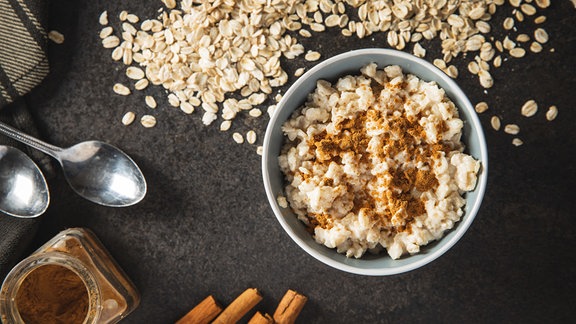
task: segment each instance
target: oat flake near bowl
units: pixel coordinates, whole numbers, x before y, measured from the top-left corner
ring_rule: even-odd
[[[282,128],[287,139],[279,158],[280,167],[286,178],[286,197],[295,214],[312,230],[316,241],[349,257],[360,258],[367,251],[378,253],[383,247],[394,260],[406,253],[414,254],[420,252],[420,247],[440,238],[460,220],[465,203],[463,193],[474,190],[481,163],[463,152],[464,148],[461,138],[463,123],[454,104],[434,82],[425,82],[413,75],[403,73],[399,66],[388,66],[379,71],[374,63],[361,68],[362,75],[342,77],[334,86],[324,80],[317,81],[317,87],[303,107],[297,110]]]

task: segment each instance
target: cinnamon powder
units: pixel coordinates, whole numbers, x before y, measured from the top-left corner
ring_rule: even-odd
[[[44,265],[34,270],[27,275],[19,289],[16,298],[16,304],[20,315],[25,323],[30,324],[39,323],[46,324],[67,323],[65,324],[83,323],[88,314],[89,302],[89,297],[87,288],[81,278],[74,272],[65,267],[58,265]]]
[[[428,145],[422,139],[426,137],[426,132],[418,122],[419,118],[409,118],[405,116],[385,115],[377,109],[370,109],[358,113],[355,118],[344,119],[338,122],[335,127],[339,132],[335,134],[329,134],[325,131],[315,135],[309,143],[310,148],[315,151],[316,162],[326,164],[333,162],[340,163],[343,153],[352,152],[362,163],[370,164],[372,153],[382,158],[395,156],[402,152],[406,152],[407,156],[413,157],[427,165],[431,165],[435,154],[439,151],[450,151],[449,147],[440,144]],[[420,199],[413,197],[410,193],[413,189],[424,192],[436,187],[438,182],[434,174],[430,169],[424,170],[398,165],[387,172],[371,180],[377,182],[379,177],[385,179],[390,190],[380,193],[372,192],[361,197],[355,197],[353,212],[357,214],[360,208],[382,222],[385,226],[389,226],[393,215],[401,222],[392,226],[395,232],[410,231],[410,224],[415,217],[425,213],[424,202]],[[367,134],[367,123],[385,131],[385,145],[375,152],[369,153],[368,148],[370,138]],[[325,214],[309,214],[310,224],[314,227],[330,228],[332,223],[330,216]],[[376,204],[376,200],[387,205],[385,212],[381,213],[372,210]],[[396,96],[394,105],[404,105],[406,99],[401,96]],[[447,128],[443,122],[436,125],[439,135]],[[385,88],[396,87],[401,88],[406,84],[402,83],[398,85],[385,84]],[[357,195],[369,190],[366,188]],[[381,89],[372,89],[377,93]],[[304,179],[307,175],[301,174]]]

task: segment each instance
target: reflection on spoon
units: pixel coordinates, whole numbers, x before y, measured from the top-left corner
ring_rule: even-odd
[[[24,153],[12,147],[4,146],[0,146],[0,211],[12,216],[30,218],[38,216],[45,212],[49,204],[49,193],[47,184],[40,170],[34,162]]]

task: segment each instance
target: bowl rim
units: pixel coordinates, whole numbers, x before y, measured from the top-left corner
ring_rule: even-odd
[[[336,55],[317,64],[300,77],[291,85],[278,104],[268,123],[263,141],[262,162],[262,175],[267,198],[276,218],[291,239],[312,257],[329,266],[347,272],[361,275],[378,276],[400,274],[417,269],[435,260],[454,246],[469,228],[477,214],[485,194],[487,182],[488,160],[487,146],[482,126],[478,117],[468,98],[457,83],[431,63],[408,53],[396,50],[381,48],[368,48],[349,51]],[[268,165],[271,158],[269,151],[273,127],[277,122],[280,112],[288,99],[304,82],[319,71],[327,66],[359,55],[374,55],[395,56],[408,62],[422,66],[448,85],[454,97],[458,97],[463,107],[457,106],[458,110],[468,110],[469,115],[466,121],[474,126],[474,133],[478,138],[480,155],[477,159],[482,162],[480,173],[477,179],[476,187],[477,197],[471,206],[466,205],[466,211],[451,231],[455,231],[454,235],[447,240],[436,250],[413,262],[393,268],[383,268],[365,269],[342,263],[319,253],[299,237],[283,217],[270,183],[270,172]],[[428,243],[430,244],[443,241],[448,232],[440,239]],[[337,253],[336,249],[330,249]]]

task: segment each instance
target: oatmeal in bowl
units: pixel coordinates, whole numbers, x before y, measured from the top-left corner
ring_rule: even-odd
[[[263,171],[266,190],[274,212],[287,233],[306,251],[324,263],[349,272],[372,275],[394,274],[417,268],[440,256],[458,240],[470,225],[479,207],[486,184],[487,154],[481,127],[470,103],[455,83],[433,66],[408,54],[390,50],[372,49],[346,53],[323,62],[307,73],[288,90],[269,124],[264,143]]]

